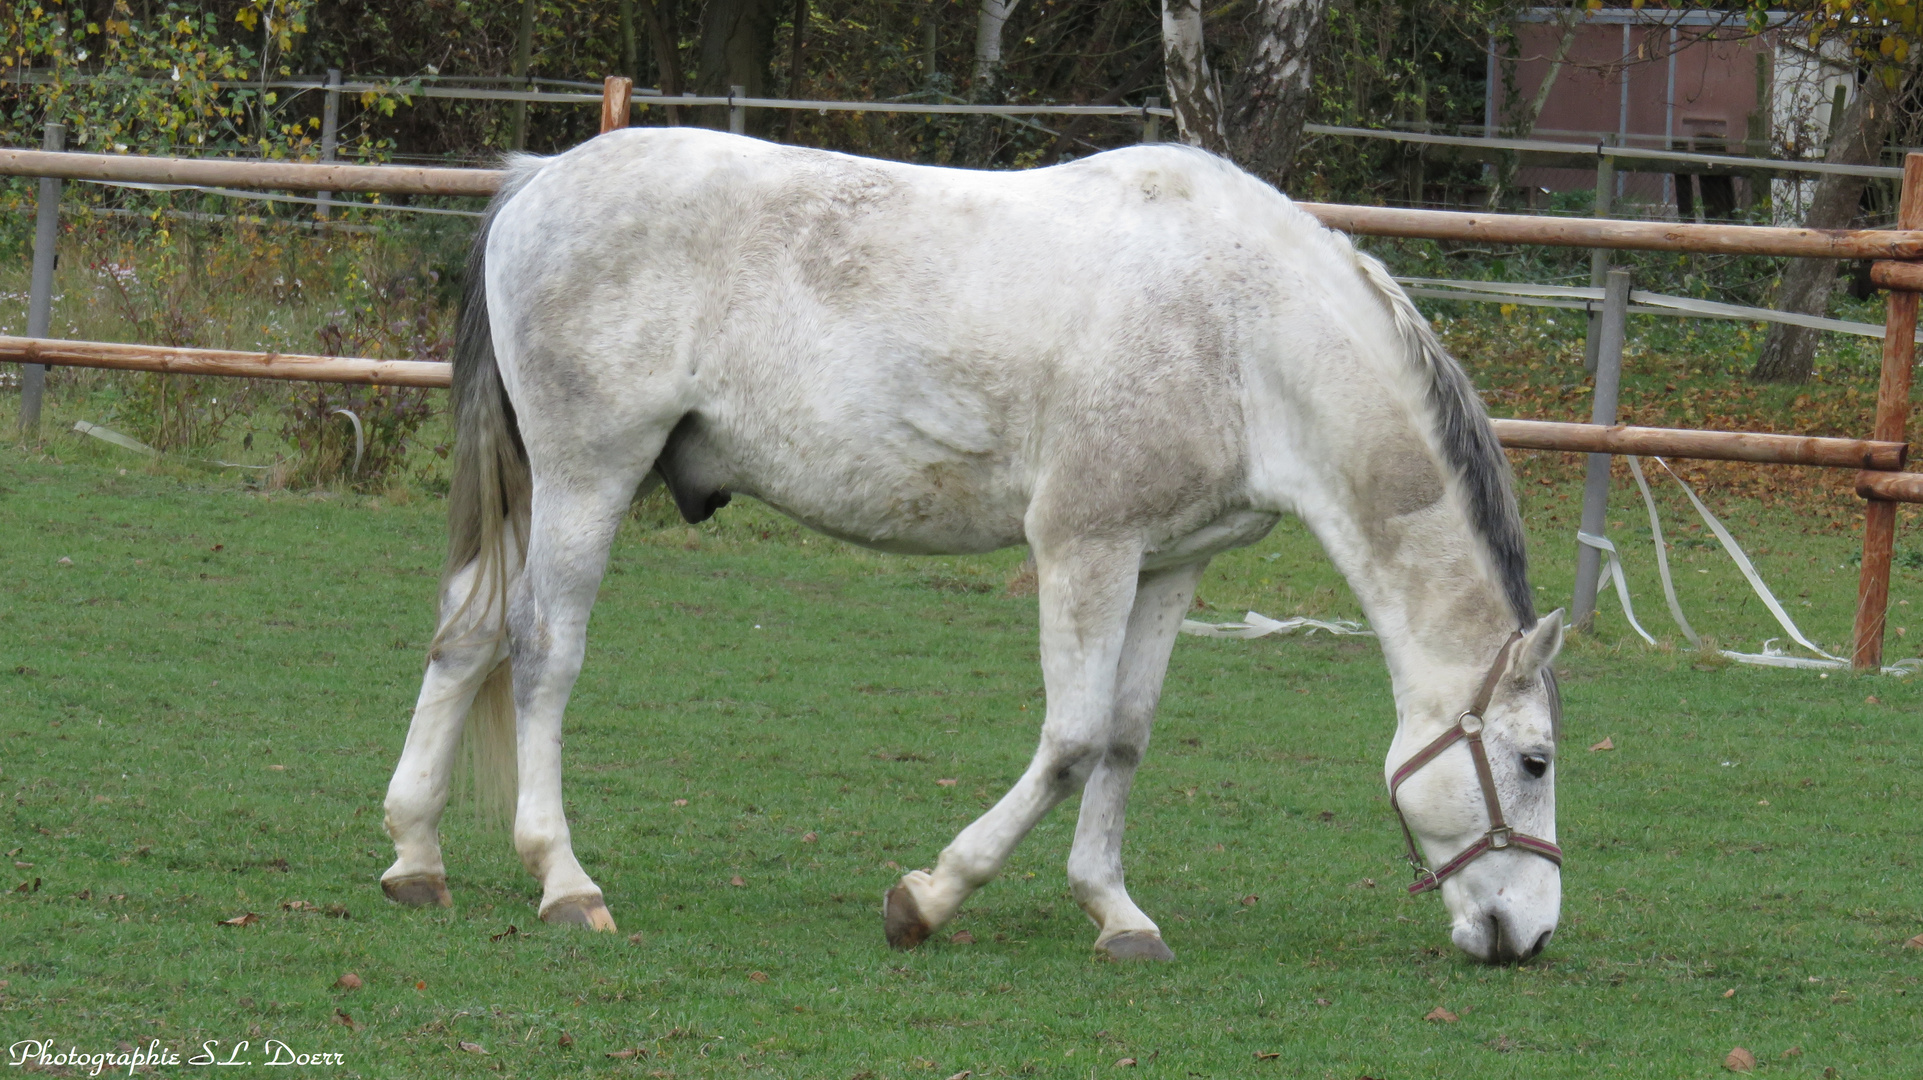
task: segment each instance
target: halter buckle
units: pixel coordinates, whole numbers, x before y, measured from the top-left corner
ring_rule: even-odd
[[[1486,835],[1492,849],[1503,849],[1510,846],[1513,834],[1513,827],[1505,826],[1491,829]]]
[[[1483,718],[1476,712],[1472,710],[1461,714],[1457,721],[1457,726],[1461,728],[1465,735],[1478,735],[1483,726]]]

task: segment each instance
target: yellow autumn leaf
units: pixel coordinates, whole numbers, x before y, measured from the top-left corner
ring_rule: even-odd
[[[236,15],[236,21],[250,31],[255,30],[258,25],[259,13],[254,7],[247,7],[241,9]]]

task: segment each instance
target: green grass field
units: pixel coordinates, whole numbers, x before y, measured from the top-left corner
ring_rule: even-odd
[[[1130,821],[1130,886],[1179,954],[1173,966],[1116,965],[1091,958],[1093,929],[1068,897],[1063,871],[1074,806],[1056,811],[952,927],[974,938],[897,955],[882,945],[877,902],[902,868],[923,865],[1027,763],[1042,707],[1032,600],[1003,595],[1021,556],[896,560],[811,536],[750,503],[694,530],[644,506],[618,542],[569,717],[568,790],[577,848],[622,925],[616,936],[546,928],[504,833],[455,808],[446,829],[456,910],[420,912],[388,905],[375,880],[391,859],[379,806],[418,684],[442,536],[437,499],[266,493],[61,434],[38,450],[0,448],[0,795],[7,797],[0,924],[0,1045],[37,1038],[96,1054],[126,1043],[266,1062],[265,1040],[345,1059],[313,1075],[953,1077],[1091,1075],[1353,1077],[1713,1076],[1740,1044],[1773,1076],[1923,1075],[1923,950],[1902,947],[1923,926],[1918,870],[1919,688],[1913,681],[1746,668],[1630,638],[1614,604],[1565,652],[1560,834],[1569,853],[1562,927],[1544,958],[1520,969],[1483,969],[1452,950],[1439,900],[1408,900],[1379,769],[1393,723],[1385,671],[1367,639],[1182,640]],[[1806,533],[1794,510],[1718,500],[1807,631],[1834,648],[1846,637],[1856,581],[1848,532]],[[1357,612],[1302,530],[1285,524],[1266,542],[1218,561],[1203,589],[1204,618]],[[1747,649],[1776,634],[1729,564],[1672,517],[1680,579],[1698,628]],[[1570,582],[1572,489],[1557,481],[1525,488],[1544,608],[1564,602]],[[1648,626],[1663,622],[1640,511],[1619,492],[1614,510]],[[1892,626],[1923,604],[1923,574],[1900,568]]]

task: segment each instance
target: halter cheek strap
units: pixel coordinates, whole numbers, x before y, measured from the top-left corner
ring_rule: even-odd
[[[1502,646],[1470,708],[1460,715],[1455,725],[1406,761],[1391,778],[1391,803],[1404,833],[1408,859],[1416,873],[1416,879],[1407,889],[1412,896],[1437,888],[1446,879],[1486,852],[1514,847],[1533,852],[1560,866],[1563,862],[1561,849],[1549,841],[1515,832],[1505,819],[1482,737],[1483,718],[1508,662],[1511,651],[1524,635],[1518,629]],[[1410,827],[1396,799],[1401,784],[1459,740],[1467,743],[1482,791],[1490,825],[1486,833],[1434,871],[1425,866]]]

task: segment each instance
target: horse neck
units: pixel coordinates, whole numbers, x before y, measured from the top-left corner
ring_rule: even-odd
[[[1447,472],[1417,440],[1402,440],[1400,453],[1376,442],[1375,451],[1299,512],[1345,576],[1377,635],[1390,671],[1400,719],[1421,716],[1449,719],[1467,705],[1496,654],[1521,622],[1505,595],[1485,542],[1470,521],[1456,485],[1441,483]],[[1349,497],[1331,497],[1337,488]]]

